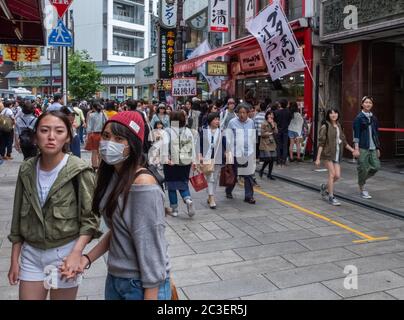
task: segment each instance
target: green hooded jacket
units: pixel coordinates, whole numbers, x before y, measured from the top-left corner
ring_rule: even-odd
[[[70,155],[66,164],[61,170],[50,191],[43,207],[40,206],[37,187],[37,173],[36,166],[39,156],[29,159],[22,164],[19,171],[15,192],[13,215],[10,234],[7,238],[13,243],[26,242],[36,248],[44,250],[61,246],[70,242],[82,235],[91,235],[94,239],[102,235],[99,231],[100,216],[92,212],[92,200],[95,184],[95,179],[91,167],[84,161],[74,156]]]

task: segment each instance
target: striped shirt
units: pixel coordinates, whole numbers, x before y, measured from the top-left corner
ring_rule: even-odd
[[[254,118],[254,122],[256,130],[257,130],[258,136],[261,136],[261,128],[263,121],[264,123],[265,117],[265,112],[259,112]]]

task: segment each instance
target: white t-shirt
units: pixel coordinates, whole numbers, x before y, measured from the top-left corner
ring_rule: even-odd
[[[4,108],[2,112],[0,114],[10,118],[13,119],[14,119],[14,115],[12,110],[8,108]]]
[[[48,194],[50,190],[57,178],[60,171],[66,164],[70,155],[66,154],[62,160],[55,168],[50,171],[44,171],[40,169],[39,161],[38,159],[37,166],[37,179],[36,184],[37,182],[38,197],[42,208],[43,207],[47,198]]]

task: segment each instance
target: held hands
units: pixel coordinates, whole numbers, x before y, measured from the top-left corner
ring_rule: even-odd
[[[356,149],[355,148],[352,152],[354,158],[358,158],[360,155],[360,151]]]
[[[83,272],[84,268],[81,268],[83,258],[87,260],[88,263],[88,260],[84,257],[82,256],[81,252],[77,251],[72,251],[74,252],[71,252],[69,256],[68,256],[63,259],[63,263],[60,267],[61,275],[62,278],[70,279],[75,278],[78,274]]]

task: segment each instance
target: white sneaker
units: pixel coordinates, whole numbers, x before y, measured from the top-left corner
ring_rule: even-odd
[[[369,193],[369,192],[364,190],[364,191],[361,192],[361,197],[364,199],[372,199],[372,197]]]
[[[191,199],[187,199],[185,202],[187,206],[187,211],[189,216],[191,217],[195,215],[195,211],[193,207],[193,203]]]
[[[329,204],[336,206],[340,206],[342,204],[334,197],[329,197],[329,201],[328,199]]]
[[[166,208],[166,214],[167,214],[173,217],[177,217],[178,215],[178,208]]]

